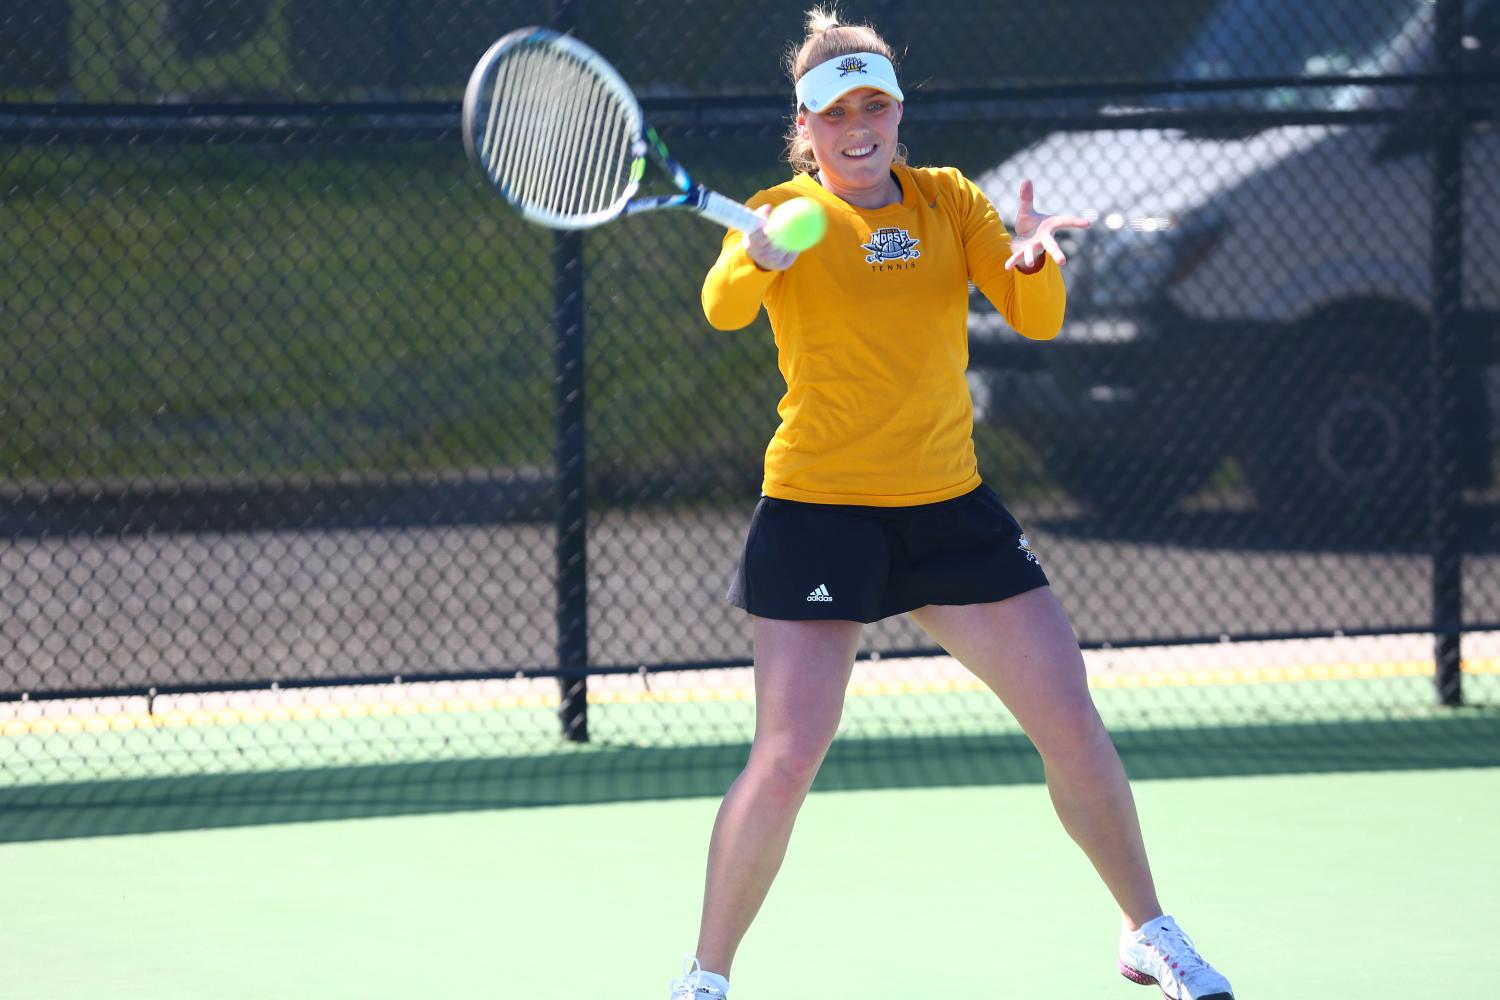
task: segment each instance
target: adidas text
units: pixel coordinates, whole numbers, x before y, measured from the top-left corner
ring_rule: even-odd
[[[821,584],[808,595],[806,600],[810,602],[832,602],[833,599],[826,586]]]

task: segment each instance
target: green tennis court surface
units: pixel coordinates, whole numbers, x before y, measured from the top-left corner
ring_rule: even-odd
[[[148,998],[612,997],[660,1000],[695,932],[707,838],[719,797],[745,759],[753,714],[745,670],[591,686],[591,744],[571,747],[556,739],[555,686],[308,693],[309,701],[272,705],[228,695],[141,712],[123,705],[17,710],[0,735],[0,935],[6,961],[1,996],[13,998]],[[1433,709],[1426,664],[1327,661],[1148,672],[1100,670],[1093,691],[1131,772],[1164,901],[1236,984],[1241,998],[1493,998],[1500,975],[1500,710],[1494,661],[1474,661],[1465,710]],[[993,698],[945,660],[863,665],[852,686],[844,726],[807,805],[786,867],[734,970],[734,1000],[904,1000],[929,996],[1153,999],[1114,971],[1114,906],[1051,812],[1036,755]]]
[[[518,997],[563,1000],[582,996],[659,999],[695,929],[704,848],[716,801],[697,798],[295,824],[18,844],[0,849],[6,879],[0,936],[6,943],[5,996],[19,998],[237,998]],[[1163,893],[1212,960],[1231,973],[1242,999],[1447,997],[1488,1000],[1500,978],[1500,867],[1493,840],[1500,823],[1500,769],[1447,770],[1137,781],[1136,790]],[[1002,786],[830,792],[811,797],[783,875],[741,954],[733,995],[739,998],[1045,997],[1058,999],[1154,997],[1114,972],[1112,905],[1054,819],[1040,784]]]

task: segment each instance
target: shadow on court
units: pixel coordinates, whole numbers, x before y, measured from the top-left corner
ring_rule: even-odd
[[[0,789],[0,843],[432,813],[720,796],[745,762],[748,744],[670,748],[592,746],[545,755],[330,769],[74,783]],[[1116,731],[1114,738],[1133,780],[1500,766],[1500,706],[1469,707],[1425,719]],[[1005,785],[1042,781],[1041,761],[1022,735],[990,735],[836,740],[814,791]]]

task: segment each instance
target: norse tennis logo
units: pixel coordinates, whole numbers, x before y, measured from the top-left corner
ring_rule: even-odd
[[[809,602],[832,602],[833,598],[825,585],[821,584],[809,594],[806,599]]]
[[[1029,560],[1034,564],[1039,565],[1039,561],[1029,542],[1028,538],[1024,534],[1019,537],[1019,543],[1017,548],[1024,553]]]
[[[867,251],[866,263],[872,264],[900,260],[911,260],[920,257],[920,251],[914,249],[920,241],[911,237],[907,230],[895,227],[885,227],[873,231],[870,235],[869,242],[860,246]]]
[[[841,78],[852,73],[865,74],[867,69],[867,63],[855,57],[851,56],[840,62],[836,67],[840,72]]]

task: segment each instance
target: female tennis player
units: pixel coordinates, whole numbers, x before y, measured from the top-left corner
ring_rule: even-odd
[[[1061,327],[1065,298],[1057,231],[1088,226],[1086,219],[1037,213],[1030,182],[1021,186],[1013,239],[982,192],[954,168],[911,168],[897,139],[904,102],[889,46],[869,26],[847,26],[815,9],[806,39],[788,57],[798,108],[787,150],[796,176],[749,200],[761,215],[793,196],[814,197],[826,208],[829,229],[820,243],[799,255],[777,251],[762,232],[730,233],[702,288],[704,310],[715,328],[737,330],[767,309],[788,388],[778,407],[781,423],[767,450],[764,482],[729,600],[753,616],[756,732],[746,767],[728,791],[712,831],[699,942],[672,988],[672,1000],[722,1000],[735,953],[782,863],[797,813],[833,739],[864,623],[905,612],[997,694],[1040,752],[1055,810],[1120,906],[1119,970],[1135,983],[1157,984],[1170,1000],[1232,1000],[1231,986],[1202,956],[1157,899],[1131,792],[1120,760],[1092,702],[1077,640],[1022,529],[979,475],[972,439],[972,410],[965,377],[967,286],[972,281],[1025,338],[1049,340]]]

